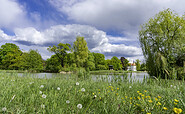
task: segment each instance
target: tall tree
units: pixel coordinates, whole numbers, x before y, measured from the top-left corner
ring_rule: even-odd
[[[114,70],[121,70],[122,69],[121,60],[119,59],[115,56],[114,55],[111,59],[111,62],[113,66]]]
[[[84,64],[88,58],[88,48],[86,40],[85,41],[84,37],[77,37],[75,43],[74,41],[73,46],[76,62],[76,63],[78,67],[82,67],[86,64]]]
[[[139,71],[141,66],[140,62],[142,62],[138,59],[136,59],[136,67],[137,71]]]
[[[0,68],[5,69],[17,69],[19,68],[15,65],[16,63],[16,59],[20,57],[22,53],[22,52],[17,45],[16,45],[12,43],[6,43],[6,44],[1,46],[0,51]]]
[[[95,69],[95,63],[93,62],[95,62],[94,58],[93,53],[92,54],[89,50],[88,54],[88,58],[85,63],[85,67],[90,70],[91,70],[91,71]]]
[[[59,43],[56,47],[54,44],[52,48],[50,45],[48,49],[50,52],[54,52],[57,56],[59,59],[62,67],[64,67],[64,63],[67,55],[67,51],[70,51],[70,46],[71,48],[70,44],[66,43],[67,44]]]
[[[173,68],[179,67],[178,63],[177,65],[176,63],[178,58],[183,56],[185,52],[184,46],[185,44],[185,21],[184,16],[179,16],[178,14],[174,13],[169,9],[162,11],[155,15],[155,17],[150,19],[148,22],[141,26],[141,28],[139,32],[139,38],[143,53],[146,60],[146,64],[149,74],[153,76],[160,76],[163,78],[167,77],[166,76],[170,78],[172,72],[171,72]]]
[[[105,56],[103,54],[99,53],[93,53],[95,62],[95,68],[98,70],[103,70],[108,69],[106,67]]]
[[[49,71],[54,72],[58,72],[62,66],[61,67],[60,61],[57,56],[56,54],[54,55],[53,55],[48,59],[46,61],[46,70]]]
[[[29,50],[29,52],[22,53],[24,54],[21,56],[19,64],[21,69],[28,70],[34,70],[38,71],[43,70],[43,61],[42,57],[37,50]]]

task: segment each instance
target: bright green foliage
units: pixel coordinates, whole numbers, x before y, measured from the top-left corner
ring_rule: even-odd
[[[59,73],[57,77],[47,78],[32,78],[29,74],[23,77],[17,76],[16,77],[17,73],[6,73],[0,72],[0,86],[1,100],[0,105],[2,114],[40,114],[145,114],[149,113],[154,114],[177,114],[175,108],[182,110],[180,114],[184,114],[185,112],[184,104],[185,100],[184,94],[185,92],[185,84],[183,81],[171,80],[157,80],[151,79],[143,80],[143,82],[135,81],[132,80],[132,83],[129,79],[125,78],[122,80],[121,76],[114,76],[113,81],[110,86],[109,78],[102,75],[98,75],[97,81],[93,81],[91,77],[84,80],[82,79],[77,79],[75,75],[63,75]],[[83,106],[79,108],[77,106],[79,103]],[[5,106],[7,110],[2,110]],[[124,77],[127,77],[125,74]]]
[[[38,71],[43,70],[43,61],[41,56],[37,50],[31,50],[27,53],[25,53],[22,55],[20,61],[21,59],[20,64],[20,68],[24,70],[34,70]]]
[[[62,67],[64,67],[64,63],[67,55],[67,51],[70,51],[70,44],[66,43],[67,44],[59,43],[56,47],[54,44],[52,48],[50,45],[48,49],[50,52],[54,52],[57,56],[60,61]]]
[[[49,71],[54,72],[58,72],[60,70],[61,66],[60,62],[57,56],[58,55],[52,55],[51,58],[47,59],[46,62],[46,70]]]
[[[89,50],[88,54],[88,58],[86,62],[85,63],[85,67],[92,71],[93,70],[95,69],[95,65],[94,61],[95,63],[94,59],[93,52],[92,54]]]
[[[106,67],[105,56],[103,54],[99,53],[93,53],[95,62],[95,66],[96,70],[106,70],[107,68]]]
[[[6,44],[1,46],[0,51],[0,68],[3,69],[18,69],[18,68],[16,64],[17,59],[21,56],[22,52],[17,45],[16,45],[12,43],[6,43]]]
[[[121,60],[119,59],[115,56],[114,55],[111,59],[111,62],[113,66],[114,70],[121,70],[122,69]]]
[[[185,51],[184,46],[185,48],[185,21],[184,16],[180,16],[175,13],[174,13],[169,9],[168,9],[158,13],[155,17],[150,19],[148,22],[141,26],[141,28],[139,32],[139,38],[143,52],[146,62],[147,69],[150,75],[165,78],[165,77],[172,78],[173,71],[174,67],[177,71],[178,68],[183,66],[183,64],[177,64],[179,63],[183,63],[184,55]],[[180,75],[176,77],[180,77]]]
[[[112,63],[110,59],[106,59],[108,60],[105,60],[106,65],[106,69],[109,69],[109,65],[112,65]]]
[[[141,64],[139,63],[142,62],[138,59],[136,59],[136,70],[139,71],[140,71]]]
[[[73,43],[73,47],[75,56],[75,60],[76,60],[77,67],[83,67],[84,66],[86,61],[88,58],[88,50],[87,43],[84,38],[85,37],[77,37],[75,42]]]

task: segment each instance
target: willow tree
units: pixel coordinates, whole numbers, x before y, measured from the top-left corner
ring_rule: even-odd
[[[84,66],[86,61],[88,58],[88,48],[86,40],[85,41],[84,37],[77,37],[75,42],[73,43],[73,47],[75,56],[75,60],[78,67],[83,67]]]
[[[182,66],[177,64],[179,57],[181,62],[185,52],[184,46],[185,48],[185,20],[184,16],[180,16],[169,9],[165,10],[160,12],[153,17],[155,18],[150,18],[148,22],[142,25],[140,30],[139,33],[139,38],[141,46],[144,56],[146,60],[147,69],[150,75],[158,77],[160,76],[163,78],[167,77],[171,78],[172,71],[178,67]]]

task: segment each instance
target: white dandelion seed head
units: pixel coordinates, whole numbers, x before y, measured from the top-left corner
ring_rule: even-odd
[[[129,88],[132,88],[132,86],[129,86]]]
[[[42,94],[42,91],[39,91],[39,94]]]
[[[46,95],[44,94],[43,93],[42,98],[46,98]]]
[[[7,109],[8,108],[4,107],[3,106],[2,111],[6,111]]]
[[[44,85],[41,85],[40,88],[44,88]]]
[[[57,87],[57,90],[60,90],[60,87]]]
[[[174,89],[176,89],[176,86],[174,86]]]
[[[170,85],[170,87],[173,87],[173,85]]]
[[[29,83],[30,85],[34,83],[35,82],[31,82]]]
[[[82,104],[78,104],[77,107],[77,108],[81,109],[82,108]]]
[[[79,84],[79,82],[76,82],[77,87]]]
[[[95,98],[98,96],[94,95]]]
[[[44,110],[45,106],[44,104],[43,104],[41,104],[41,108],[43,108]]]
[[[85,92],[85,88],[82,88],[81,91],[84,92]]]
[[[71,101],[67,100],[66,103],[69,104],[70,102]]]

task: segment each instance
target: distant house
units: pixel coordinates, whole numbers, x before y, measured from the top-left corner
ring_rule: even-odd
[[[136,64],[135,63],[131,63],[131,64],[132,65],[127,67],[127,71],[137,71],[136,68]]]
[[[109,65],[109,70],[114,70],[113,67],[113,65]]]

